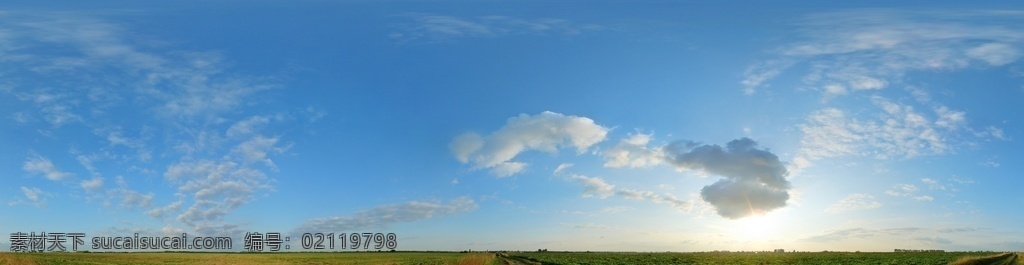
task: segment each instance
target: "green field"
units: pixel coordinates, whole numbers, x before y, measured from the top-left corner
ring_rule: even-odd
[[[1024,260],[1014,254],[949,252],[941,253],[715,253],[623,253],[535,252],[505,253],[501,255],[486,253],[410,252],[376,253],[349,253],[342,253],[183,253],[0,253],[0,265],[19,264],[448,264],[471,265],[510,264],[588,264],[592,265],[609,264],[949,264],[957,260],[959,264],[991,264],[1024,265]]]
[[[488,253],[409,252],[363,253],[348,252],[344,253],[189,253],[0,253],[0,265],[45,264],[410,264],[439,265],[444,264],[477,265],[501,264],[494,254]]]
[[[848,265],[853,264],[948,264],[954,261],[971,257],[991,256],[998,253],[933,252],[923,253],[854,253],[838,252],[768,253],[581,253],[534,252],[530,253],[508,253],[511,258],[524,261],[545,264],[587,264],[591,265],[610,264],[838,264]]]

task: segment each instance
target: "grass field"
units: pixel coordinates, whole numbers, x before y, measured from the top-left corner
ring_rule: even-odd
[[[501,264],[492,253],[455,253],[421,252],[367,253],[275,253],[271,254],[231,253],[0,253],[0,265],[45,264],[412,264],[435,265],[449,264],[466,265],[478,265]]]
[[[997,253],[934,252],[926,253],[856,253],[834,252],[825,253],[817,252],[795,253],[567,253],[547,252],[545,253],[512,253],[508,256],[530,262],[545,264],[588,264],[592,265],[611,264],[838,264],[949,264],[955,261],[966,261],[978,257],[992,256]],[[983,258],[981,263],[962,263],[966,264],[1003,264],[1001,263],[991,263]],[[1012,262],[1005,265],[1017,265]]]
[[[592,265],[609,264],[952,264],[985,264],[1024,265],[1024,261],[1018,254],[949,252],[941,253],[728,253],[598,253],[535,252],[509,253],[499,256],[488,253],[399,252],[391,253],[349,253],[284,253],[262,254],[236,253],[0,253],[0,265],[29,264],[447,264],[470,265],[513,264],[588,264]]]

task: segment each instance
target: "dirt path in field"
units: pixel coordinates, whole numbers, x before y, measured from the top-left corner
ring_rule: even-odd
[[[1001,255],[974,258],[951,263],[955,265],[968,265],[966,264],[975,265],[1014,265],[1019,264],[1022,258],[1019,253],[1006,253]]]
[[[498,253],[497,256],[501,261],[503,265],[539,265],[542,263],[524,259],[519,257],[515,257],[509,256],[503,253]]]
[[[1016,253],[1006,253],[1008,254],[1004,257],[1000,259],[994,260],[990,263],[988,264],[993,265],[1014,265],[1016,261],[1019,257]]]

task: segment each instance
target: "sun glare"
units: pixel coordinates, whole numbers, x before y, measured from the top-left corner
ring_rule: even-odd
[[[772,239],[777,234],[775,233],[779,228],[778,215],[768,214],[747,217],[736,221],[736,238],[749,241],[763,241]]]

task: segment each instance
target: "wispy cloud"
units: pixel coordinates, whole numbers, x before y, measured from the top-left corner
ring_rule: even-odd
[[[893,238],[914,238],[920,241],[935,243],[934,237],[938,234],[947,235],[974,232],[981,229],[975,228],[939,228],[907,227],[875,229],[862,228],[859,227],[855,228],[850,228],[830,230],[818,235],[811,236],[803,239],[804,241],[819,242],[830,242],[843,241],[852,239],[875,238],[880,238],[884,237]],[[934,240],[927,240],[931,238]]]
[[[23,165],[22,169],[27,172],[40,175],[50,180],[57,181],[72,177],[73,174],[61,171],[55,166],[50,159],[33,153]]]
[[[825,211],[831,213],[840,213],[852,211],[875,209],[882,206],[872,195],[856,193],[855,194],[851,194],[837,202],[829,206]]]
[[[147,209],[151,216],[170,225],[184,224],[193,232],[208,234],[231,234],[242,227],[225,221],[224,217],[235,209],[255,199],[260,192],[272,190],[270,173],[278,169],[272,159],[291,147],[279,134],[268,133],[274,126],[296,121],[287,115],[264,108],[255,109],[262,101],[250,101],[259,93],[278,86],[272,77],[237,75],[226,66],[230,64],[220,53],[197,51],[165,51],[137,41],[130,28],[98,18],[74,13],[22,13],[12,12],[0,17],[5,29],[0,50],[0,60],[10,66],[2,70],[7,83],[17,85],[2,89],[0,93],[10,94],[28,108],[17,112],[15,121],[28,126],[41,122],[50,128],[44,131],[51,138],[61,135],[52,132],[67,129],[63,125],[76,122],[88,128],[93,135],[60,141],[71,146],[96,146],[81,141],[107,143],[93,150],[74,149],[72,156],[93,176],[67,187],[85,190],[90,199],[100,199],[107,205],[130,210]],[[58,169],[53,160],[32,154],[23,166],[24,171],[54,180],[68,180],[74,175]],[[132,175],[155,175],[163,169],[164,181],[177,189],[174,197],[128,186],[137,179]],[[311,121],[323,116],[323,112],[310,105],[301,115],[312,115]],[[108,161],[116,161],[124,168],[108,166]],[[116,180],[115,186],[104,183],[108,179]]]
[[[939,129],[943,126],[951,127],[958,123],[956,117],[945,117],[951,115],[957,116],[961,114],[948,114],[951,110],[941,108],[936,117],[931,118],[909,106],[896,104],[880,97],[873,97],[873,104],[882,111],[876,119],[862,120],[851,116],[845,111],[833,108],[816,111],[809,116],[806,123],[799,126],[803,134],[801,154],[812,160],[821,158],[851,156],[866,156],[880,159],[901,158],[910,158],[921,155],[940,154],[949,152],[952,138]]]
[[[35,207],[44,207],[46,204],[46,198],[49,194],[39,189],[34,187],[31,188],[23,186],[20,188],[25,198],[24,200],[20,199],[8,202],[8,205],[11,206],[22,204],[26,204],[31,205]]]
[[[324,231],[349,231],[365,229],[382,228],[396,223],[416,221],[440,216],[451,215],[477,210],[477,204],[470,197],[460,197],[451,200],[446,203],[434,202],[412,201],[399,204],[385,205],[366,210],[356,212],[351,216],[343,216],[318,218],[307,221],[293,230],[294,234],[305,232]]]
[[[575,23],[567,20],[546,18],[533,19],[504,16],[459,17],[430,14],[411,14],[396,17],[405,18],[412,21],[395,24],[396,30],[389,34],[391,38],[401,41],[409,41],[424,40],[434,42],[450,41],[457,38],[470,37],[497,37],[513,35],[535,34],[556,35],[578,35],[586,32],[608,30],[609,28],[604,25]]]
[[[664,151],[660,148],[648,147],[653,135],[641,133],[634,133],[625,138],[620,140],[615,146],[601,152],[605,161],[604,166],[615,168],[624,167],[633,168],[648,167],[664,163],[665,159]]]
[[[585,198],[592,197],[605,198],[610,196],[614,194],[614,185],[609,184],[602,179],[595,177],[589,177],[581,175],[571,175],[569,178],[580,183],[584,188],[581,196]]]
[[[933,201],[934,197],[927,195],[919,195],[919,189],[916,185],[910,184],[894,184],[891,188],[885,191],[887,195],[899,197],[907,197],[912,199],[916,201]],[[929,181],[923,181],[928,185]],[[929,178],[924,180],[930,180]]]
[[[871,107],[856,112],[843,110],[836,108],[826,108],[812,112],[802,124],[796,125],[802,133],[801,147],[790,167],[791,172],[799,172],[817,160],[827,158],[858,157],[869,157],[881,160],[892,159],[908,159],[922,156],[943,155],[952,153],[959,148],[967,146],[973,141],[980,139],[990,139],[994,137],[967,126],[966,113],[943,106],[936,107],[928,111],[920,111],[910,104],[900,104],[879,96],[871,96]]]
[[[643,200],[661,204],[667,204],[676,209],[687,212],[691,210],[694,204],[693,200],[682,200],[669,193],[659,194],[649,191],[621,188],[617,188],[613,185],[598,177],[589,177],[581,175],[571,175],[569,179],[581,184],[584,188],[581,194],[582,198],[607,198],[611,196],[619,196],[626,199],[637,200]]]
[[[1021,60],[1024,47],[1024,18],[1005,12],[961,10],[912,12],[881,9],[865,9],[809,15],[796,21],[798,38],[773,50],[772,58],[752,63],[741,81],[745,93],[752,94],[770,85],[779,76],[789,74],[800,76],[803,84],[796,87],[820,92],[826,104],[835,98],[899,86],[918,103],[917,108],[912,104],[887,99],[875,93],[872,97],[852,97],[844,101],[869,100],[876,110],[846,110],[828,106],[809,115],[806,123],[799,127],[804,134],[801,153],[795,157],[791,168],[796,174],[819,158],[851,156],[867,156],[881,159],[910,158],[921,155],[947,154],[956,148],[956,143],[968,142],[966,136],[999,139],[993,132],[1002,130],[975,129],[970,123],[968,113],[947,106],[931,95],[929,88],[915,82],[911,77],[916,73],[941,73],[971,69],[997,69]]]
[[[834,95],[848,91],[870,90],[887,88],[892,84],[901,82],[908,73],[918,71],[934,72],[956,70],[971,67],[1001,66],[1020,60],[1024,43],[1020,17],[997,12],[960,10],[953,12],[907,12],[879,9],[848,11],[811,15],[799,21],[803,38],[777,49],[780,58],[756,64],[747,73],[743,82],[748,92],[755,91],[795,64],[778,62],[799,62],[809,66],[813,70],[804,76],[805,83],[827,95]],[[830,86],[845,89],[824,89]]]

